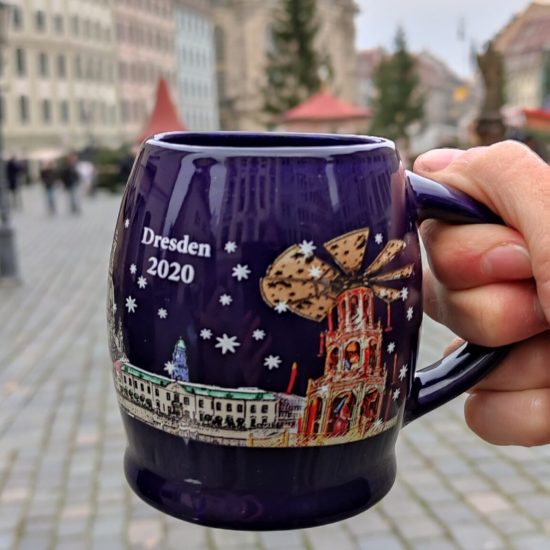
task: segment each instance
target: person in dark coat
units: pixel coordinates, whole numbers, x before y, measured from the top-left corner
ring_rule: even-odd
[[[56,211],[55,188],[57,182],[59,178],[59,173],[53,161],[49,160],[44,162],[40,170],[40,177],[45,189],[47,202],[48,211],[51,215],[55,215]]]
[[[22,200],[19,191],[19,182],[22,169],[21,165],[15,156],[12,156],[8,161],[6,167],[6,173],[9,191],[12,203],[14,209],[22,209]]]
[[[66,158],[60,170],[60,178],[68,195],[70,208],[71,213],[76,215],[81,213],[79,193],[79,185],[80,181],[79,174],[76,167],[78,162],[78,158],[76,154],[70,153]]]

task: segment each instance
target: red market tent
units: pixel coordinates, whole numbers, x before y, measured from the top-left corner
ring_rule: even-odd
[[[319,92],[301,104],[287,112],[284,116],[284,122],[294,121],[317,120],[336,120],[362,118],[368,117],[370,113],[367,109],[346,102],[326,92]]]
[[[170,131],[183,131],[188,129],[178,115],[177,109],[170,96],[168,85],[165,79],[161,78],[158,84],[155,105],[147,123],[144,129],[136,140],[140,143],[149,137],[155,134]]]
[[[366,130],[371,112],[368,109],[354,105],[338,98],[325,91],[321,91],[314,95],[303,103],[288,111],[283,118],[283,124],[290,131],[351,132]]]

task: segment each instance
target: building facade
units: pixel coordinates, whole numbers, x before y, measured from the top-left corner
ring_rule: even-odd
[[[277,0],[211,0],[216,24],[215,32],[217,60],[217,72],[221,127],[228,130],[245,130],[252,131],[266,129],[266,120],[262,113],[262,89],[265,83],[265,71],[268,52],[272,49],[271,28]],[[317,47],[319,52],[329,57],[333,74],[329,84],[331,92],[345,100],[353,103],[357,101],[355,38],[354,18],[358,8],[353,0],[318,0],[319,29]]]
[[[525,10],[519,13],[494,39],[495,48],[503,55],[505,71],[505,91],[506,101],[509,106],[535,109],[542,107],[550,107],[550,3],[541,1],[530,4]]]
[[[195,131],[216,131],[219,127],[218,100],[216,77],[216,68],[214,34],[214,27],[210,10],[207,3],[196,0],[177,0],[175,6],[177,67],[177,93],[181,116],[190,130]]]
[[[8,29],[8,41],[3,53],[5,66],[2,76],[3,128],[8,153],[29,156],[38,151],[58,151],[95,145],[116,145],[119,141],[119,132],[117,106],[117,76],[114,58],[115,46],[110,2],[93,2],[81,0],[50,0],[46,2],[26,0],[14,0],[11,23]]]
[[[162,77],[167,81],[172,97],[177,97],[177,68],[175,38],[176,34],[175,15],[175,6],[173,0],[116,0],[112,5],[115,34],[115,51],[117,62],[119,102],[120,108],[120,130],[122,141],[128,143],[134,143],[147,121],[153,106],[158,81]]]

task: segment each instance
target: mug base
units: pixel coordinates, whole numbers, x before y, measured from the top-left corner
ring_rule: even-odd
[[[255,531],[296,529],[318,526],[342,520],[357,514],[373,506],[389,492],[395,480],[396,468],[393,446],[396,434],[386,433],[364,441],[351,444],[302,449],[257,449],[226,447],[198,442],[189,442],[182,448],[179,444],[179,439],[148,427],[144,429],[154,431],[158,445],[147,446],[152,454],[148,458],[136,448],[130,431],[130,445],[125,454],[124,463],[126,479],[133,490],[140,498],[155,508],[171,516],[200,525],[226,529]],[[179,467],[171,468],[159,457],[166,456],[165,452],[177,460]],[[123,415],[127,429],[139,421]]]

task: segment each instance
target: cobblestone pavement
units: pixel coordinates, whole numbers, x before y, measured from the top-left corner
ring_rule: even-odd
[[[106,338],[105,291],[108,254],[119,197],[101,195],[85,202],[81,218],[68,217],[65,210],[55,218],[47,218],[39,188],[24,193],[24,212],[15,214],[15,223],[24,285],[16,289],[0,288],[0,549],[181,549],[185,550],[220,549],[307,550],[488,549],[514,548],[523,549],[550,549],[550,447],[532,449],[492,447],[478,440],[464,425],[461,398],[403,430],[398,446],[399,477],[391,493],[374,508],[350,520],[320,528],[274,533],[245,533],[202,528],[166,517],[140,501],[127,487],[121,470],[125,439],[112,387]],[[424,331],[422,364],[436,360],[448,338],[448,331],[426,321]]]

